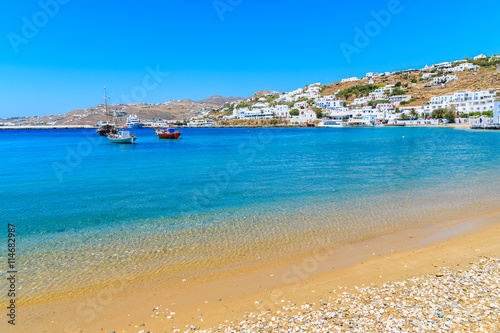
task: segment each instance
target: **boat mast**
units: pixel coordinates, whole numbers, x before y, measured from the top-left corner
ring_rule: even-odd
[[[107,106],[107,99],[106,88],[104,85],[104,91],[105,105],[106,121],[108,124],[109,122],[109,120]]]

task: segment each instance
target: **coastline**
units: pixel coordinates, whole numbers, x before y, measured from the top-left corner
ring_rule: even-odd
[[[384,125],[376,126],[362,126],[358,127],[354,126],[334,127],[320,127],[322,126],[309,127],[305,124],[291,125],[292,124],[270,125],[255,125],[243,124],[239,126],[235,125],[203,126],[190,127],[188,126],[175,126],[179,128],[200,128],[207,129],[211,128],[215,129],[232,128],[312,128],[379,128],[383,127],[385,128],[418,127],[441,128],[471,128],[471,125],[465,124],[448,124],[432,125],[428,124],[397,126]],[[97,129],[98,127],[91,125],[55,125],[51,126],[0,126],[0,130],[39,130],[62,129]],[[151,127],[142,127],[146,129]]]
[[[186,330],[192,325],[204,329],[217,326],[227,320],[239,322],[245,313],[279,309],[281,300],[290,300],[297,304],[317,302],[318,297],[332,297],[339,291],[338,286],[346,288],[401,280],[413,276],[435,273],[439,267],[448,266],[462,269],[483,256],[500,257],[500,245],[497,240],[500,235],[500,212],[497,211],[450,221],[445,223],[401,231],[377,237],[331,250],[330,249],[286,262],[278,263],[261,269],[242,272],[206,283],[173,290],[158,289],[146,290],[134,294],[126,293],[127,284],[119,285],[115,290],[82,296],[53,303],[37,303],[20,311],[33,314],[29,317],[30,331],[76,331],[91,332],[98,331],[135,332],[143,328],[155,332],[170,332],[176,329]]]

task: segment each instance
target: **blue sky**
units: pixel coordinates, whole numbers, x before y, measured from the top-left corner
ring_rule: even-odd
[[[86,108],[102,103],[102,87],[106,85],[112,102],[141,101],[154,103],[187,98],[198,100],[215,94],[246,97],[260,90],[288,91],[314,82],[329,83],[351,76],[361,76],[370,71],[386,71],[420,67],[436,62],[461,59],[482,53],[489,54],[499,53],[498,16],[500,5],[497,1],[468,2],[415,0],[337,1],[316,0],[302,1],[224,0],[161,1],[153,0],[134,1],[56,0],[29,1],[4,2],[0,17],[0,117],[65,113],[78,108]],[[356,43],[356,27],[362,31],[371,28],[367,43]],[[394,12],[384,18],[383,25],[376,22],[371,12],[388,11],[388,7]],[[357,49],[347,60],[340,45],[349,45]],[[156,81],[148,76],[148,69],[161,72]]]

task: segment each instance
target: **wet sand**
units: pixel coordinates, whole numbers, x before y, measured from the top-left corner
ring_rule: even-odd
[[[30,305],[19,305],[19,320],[16,329],[31,332],[139,332],[171,332],[175,330],[186,331],[192,326],[201,329],[216,327],[221,323],[240,322],[246,312],[275,311],[281,307],[281,300],[292,301],[297,304],[305,302],[316,303],[322,298],[334,297],[347,288],[368,286],[436,273],[440,267],[463,269],[480,260],[482,256],[500,258],[500,212],[493,212],[476,216],[472,216],[436,225],[393,233],[334,249],[329,249],[326,243],[323,251],[286,262],[277,263],[257,270],[247,270],[202,284],[186,283],[187,287],[170,288],[162,286],[128,292],[136,285],[125,277],[113,286],[56,301],[40,302]]]

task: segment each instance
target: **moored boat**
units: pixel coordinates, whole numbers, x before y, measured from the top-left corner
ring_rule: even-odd
[[[106,136],[110,134],[115,134],[117,133],[117,129],[115,124],[109,121],[109,117],[107,105],[107,98],[106,87],[104,87],[105,108],[106,121],[102,121],[97,124],[98,129],[95,131],[101,136]]]
[[[109,122],[102,121],[97,124],[98,129],[95,131],[101,136],[106,136],[109,134],[116,134],[117,131],[115,126],[113,123]]]
[[[156,135],[160,138],[165,139],[179,139],[179,137],[183,134],[177,130],[173,129],[171,126],[167,129],[163,129],[159,128],[155,130]]]
[[[141,128],[145,125],[139,121],[141,120],[134,114],[128,115],[126,123],[124,127],[127,128],[133,129],[136,128]]]
[[[107,136],[111,143],[126,144],[133,144],[134,142],[137,138],[135,135],[130,135],[129,131],[120,130],[118,133],[114,134],[110,134]]]

